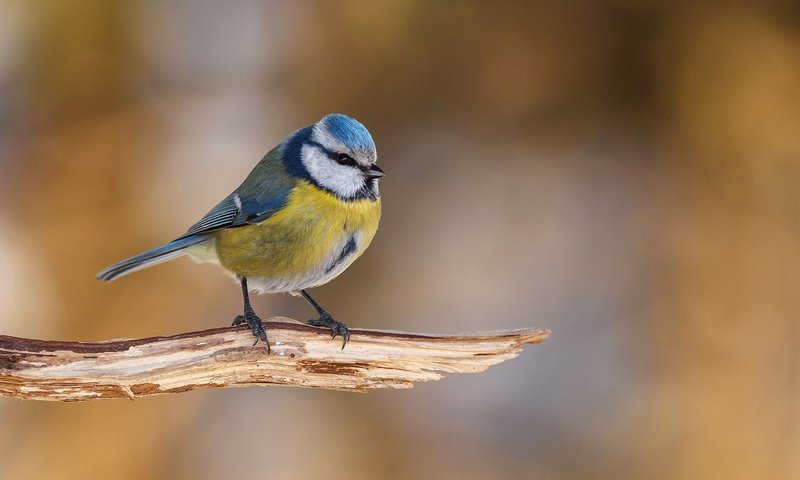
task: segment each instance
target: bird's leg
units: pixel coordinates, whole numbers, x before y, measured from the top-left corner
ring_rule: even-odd
[[[319,319],[312,319],[307,322],[310,325],[330,328],[332,333],[332,338],[335,338],[336,335],[340,335],[343,339],[342,350],[345,347],[350,337],[349,329],[346,325],[333,319],[331,315],[327,312],[318,304],[314,300],[304,289],[299,292],[302,296],[319,315]]]
[[[262,322],[261,318],[256,315],[250,303],[246,277],[239,277],[244,301],[244,315],[238,315],[234,320],[232,325],[239,325],[243,323],[247,323],[256,339],[254,345],[257,344],[259,339],[263,341],[267,346],[268,354],[270,351],[270,347],[265,329]]]

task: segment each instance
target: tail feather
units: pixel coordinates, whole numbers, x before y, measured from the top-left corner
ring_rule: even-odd
[[[97,279],[109,282],[135,271],[150,267],[155,265],[178,257],[186,253],[184,250],[188,247],[202,243],[208,239],[204,236],[195,235],[178,239],[135,256],[121,261],[101,271],[96,277]]]

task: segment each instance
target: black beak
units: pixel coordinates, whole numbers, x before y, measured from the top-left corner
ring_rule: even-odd
[[[364,173],[367,178],[372,179],[382,178],[385,174],[382,169],[375,164],[372,164]]]

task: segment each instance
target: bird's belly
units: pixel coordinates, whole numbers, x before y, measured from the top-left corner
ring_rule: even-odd
[[[344,202],[324,192],[313,192],[311,198],[307,191],[301,202],[291,198],[285,207],[262,223],[217,231],[214,238],[217,256],[222,267],[236,275],[247,277],[252,289],[264,293],[291,292],[323,284],[339,275],[366,249],[376,232],[380,215],[380,201]]]

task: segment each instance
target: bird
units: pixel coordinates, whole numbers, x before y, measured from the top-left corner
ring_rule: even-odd
[[[262,319],[254,312],[249,293],[287,293],[303,297],[319,316],[308,321],[309,325],[328,328],[333,338],[340,335],[343,350],[350,338],[349,327],[335,319],[308,294],[307,290],[325,284],[338,276],[364,252],[375,236],[381,215],[379,183],[385,172],[377,165],[376,145],[367,128],[357,120],[342,114],[328,114],[314,124],[293,132],[261,159],[239,187],[221,201],[182,235],[170,242],[111,265],[97,274],[97,279],[109,282],[131,273],[186,255],[198,262],[216,263],[240,284],[243,300],[243,314],[235,317],[233,325],[248,325],[255,339],[255,346],[261,339],[270,353],[270,345]]]

